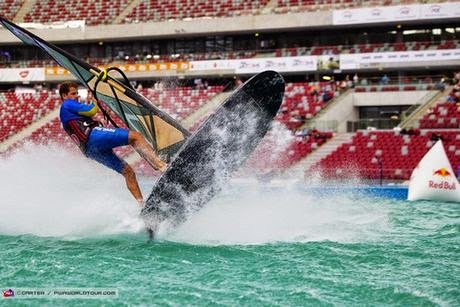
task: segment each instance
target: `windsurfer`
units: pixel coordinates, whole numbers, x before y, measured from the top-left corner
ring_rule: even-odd
[[[144,138],[139,132],[122,128],[104,128],[101,123],[92,118],[98,111],[97,103],[84,104],[79,101],[78,88],[78,84],[71,82],[64,82],[59,87],[59,92],[62,102],[60,110],[60,119],[65,130],[69,135],[78,145],[84,154],[88,157],[123,175],[128,189],[138,202],[141,207],[145,203],[134,171],[131,166],[114,154],[113,148],[126,145],[131,145],[153,168],[164,172],[166,168],[167,164],[160,159]]]

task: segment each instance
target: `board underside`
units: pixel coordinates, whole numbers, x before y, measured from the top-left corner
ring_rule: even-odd
[[[281,75],[273,71],[265,71],[253,77],[237,89],[200,127],[186,142],[152,190],[141,213],[148,228],[166,219],[175,224],[183,222],[188,214],[201,208],[219,192],[231,176],[247,159],[270,128],[272,120],[276,115],[282,102],[285,84]]]

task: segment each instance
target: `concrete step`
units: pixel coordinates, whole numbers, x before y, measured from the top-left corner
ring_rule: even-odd
[[[37,1],[38,0],[25,0],[23,4],[16,14],[17,15],[13,18],[13,22],[17,23],[21,23],[24,22],[24,18],[27,13],[30,12],[33,7]]]
[[[353,133],[337,133],[333,138],[329,140],[323,145],[318,148],[306,157],[288,169],[283,172],[280,176],[284,179],[287,175],[291,178],[303,179],[305,172],[309,170],[312,166],[331,153],[344,143],[351,141]]]
[[[114,19],[112,23],[115,24],[120,24],[124,22],[125,17],[129,15],[135,7],[136,7],[143,1],[139,0],[132,0],[124,10]]]
[[[44,126],[52,120],[59,117],[59,108],[56,108],[41,118],[37,121],[28,126],[19,132],[11,136],[11,137],[0,143],[0,152],[5,152],[9,147],[18,142],[26,138],[31,136],[34,131]]]

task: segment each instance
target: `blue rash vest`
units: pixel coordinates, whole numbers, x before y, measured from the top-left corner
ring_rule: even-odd
[[[84,153],[86,150],[86,144],[90,133],[94,127],[102,126],[99,122],[93,120],[92,118],[98,111],[97,105],[93,103],[86,105],[72,99],[65,99],[62,104],[60,110],[60,119],[64,129]]]
[[[60,110],[60,119],[64,127],[70,120],[86,120],[91,117],[97,113],[97,107],[94,103],[88,104],[83,104],[75,100],[71,99],[65,99],[62,104]]]
[[[101,123],[90,118],[97,113],[98,107],[93,103],[86,105],[72,99],[67,99],[63,101],[60,111],[60,119],[65,130],[77,144],[86,156],[112,169],[117,172],[122,174],[125,168],[126,163],[114,154],[112,149],[119,146],[123,146],[129,144],[129,132],[127,129],[119,128],[114,129],[110,128],[103,128]]]

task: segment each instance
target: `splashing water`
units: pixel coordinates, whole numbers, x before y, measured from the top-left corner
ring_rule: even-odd
[[[0,282],[4,287],[109,287],[119,289],[119,298],[95,300],[97,305],[145,305],[154,301],[163,305],[209,304],[240,305],[353,305],[358,301],[373,305],[430,305],[459,306],[458,286],[459,282],[458,262],[459,218],[458,203],[415,202],[378,198],[341,190],[333,192],[329,184],[320,191],[278,181],[276,186],[259,185],[255,180],[235,180],[207,205],[174,230],[160,235],[158,242],[148,242],[134,200],[125,187],[123,177],[76,153],[61,151],[59,147],[28,146],[25,150],[0,161],[0,182],[2,189],[0,228],[2,271]],[[150,177],[142,187],[148,192],[154,182]],[[80,306],[81,300],[69,300],[65,305]],[[51,305],[56,299],[40,300]]]
[[[316,197],[310,194],[306,189],[293,186],[278,188],[269,188],[255,184],[238,189],[234,187],[230,188],[199,212],[193,215],[171,235],[168,239],[192,243],[205,244],[260,244],[278,242],[298,242],[321,241],[355,242],[362,240],[375,240],[388,229],[388,213],[386,207],[376,208],[369,199],[363,198],[358,201],[351,195],[332,195],[328,197]]]
[[[3,189],[0,207],[3,217],[0,223],[0,233],[5,234],[31,234],[41,236],[89,236],[139,230],[142,224],[137,217],[137,212],[135,204],[125,186],[123,177],[77,153],[64,150],[57,145],[45,146],[28,144],[22,151],[14,153],[10,157],[0,160],[0,183]]]
[[[63,151],[56,146],[29,145],[25,149],[0,162],[0,183],[3,188],[0,210],[4,213],[0,222],[0,233],[8,235],[30,234],[40,236],[51,236],[75,238],[131,233],[144,235],[144,226],[135,202],[126,188],[123,177],[77,153]],[[315,197],[303,189],[294,186],[275,189],[262,186],[256,183],[242,185],[233,184],[227,187],[203,209],[191,215],[187,222],[172,231],[160,233],[159,238],[163,240],[204,244],[258,244],[272,242],[338,241],[351,242],[364,239],[375,240],[387,227],[387,208],[373,206],[371,200],[362,198],[358,201],[352,196]],[[142,185],[145,195],[149,192],[154,180],[150,178]]]

